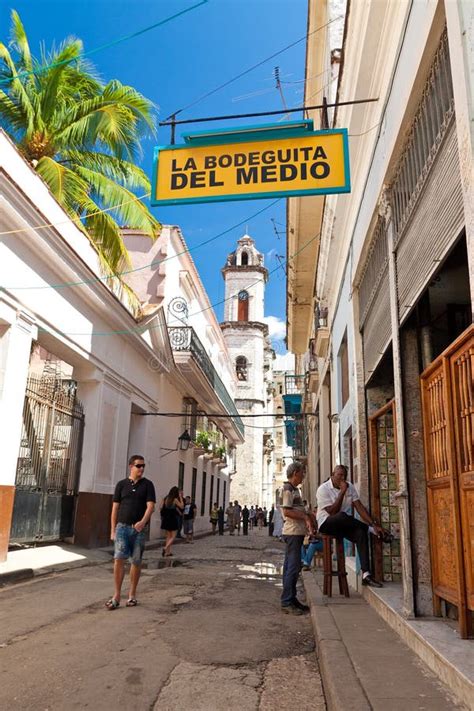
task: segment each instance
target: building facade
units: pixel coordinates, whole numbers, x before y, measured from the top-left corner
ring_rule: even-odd
[[[472,93],[472,5],[464,2],[436,1],[424,3],[347,3],[343,47],[308,34],[306,92],[310,91],[311,77],[332,67],[337,56],[338,81],[327,84],[325,94],[345,103],[362,97],[378,99],[368,104],[340,106],[328,116],[330,125],[349,129],[352,194],[325,196],[324,205],[303,198],[289,201],[289,249],[304,239],[315,219],[320,226],[317,254],[311,261],[313,278],[296,284],[297,272],[289,276],[289,344],[297,356],[297,373],[308,374],[314,389],[307,388],[312,422],[307,434],[308,478],[307,493],[314,502],[317,486],[328,477],[334,463],[346,463],[363,500],[395,537],[393,544],[376,544],[372,553],[375,572],[388,588],[400,591],[400,616],[442,616],[456,619],[460,637],[473,636],[474,580],[472,485],[474,454],[471,425],[473,394],[473,333],[472,320],[474,273],[472,179],[473,174]],[[322,19],[317,12],[331,16],[330,3],[310,3],[309,29]],[[310,293],[310,305],[302,315],[297,306]],[[353,581],[356,585],[357,560],[348,558]]]
[[[5,559],[9,543],[67,539],[86,546],[107,545],[109,538],[111,500],[116,481],[127,475],[127,458],[140,452],[147,461],[147,472],[160,496],[179,483],[198,503],[197,530],[208,529],[209,508],[216,500],[223,506],[228,499],[235,445],[243,441],[243,427],[234,404],[234,371],[219,327],[179,230],[167,227],[156,241],[129,236],[135,269],[152,270],[153,257],[168,252],[165,286],[163,263],[153,271],[154,286],[146,276],[137,286],[142,303],[137,310],[118,280],[104,279],[97,253],[83,232],[69,219],[41,179],[25,161],[8,138],[0,130],[0,419],[0,439],[4,456],[0,480],[0,561]],[[180,437],[186,429],[192,438],[198,427],[210,434],[206,446],[183,449]],[[173,312],[182,303],[201,312],[185,320],[183,311]],[[156,513],[151,522],[151,537],[160,536],[160,517]],[[214,411],[228,416],[217,422],[206,416]]]

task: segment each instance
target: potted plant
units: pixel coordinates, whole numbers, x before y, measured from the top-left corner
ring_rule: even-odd
[[[195,449],[202,450],[202,453],[210,451],[211,445],[211,439],[209,433],[206,431],[197,431],[194,443],[195,443]]]

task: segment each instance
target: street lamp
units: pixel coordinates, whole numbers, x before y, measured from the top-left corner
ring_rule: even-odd
[[[185,430],[178,439],[178,446],[181,451],[186,451],[189,447],[192,440],[192,439],[187,429],[185,429]]]
[[[160,458],[162,458],[173,452],[175,452],[179,450],[183,451],[187,451],[192,441],[192,439],[187,429],[184,430],[184,431],[178,438],[176,447],[171,449],[171,448],[162,447],[160,448],[166,452],[166,454],[162,454]]]

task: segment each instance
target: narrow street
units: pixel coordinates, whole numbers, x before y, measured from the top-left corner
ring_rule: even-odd
[[[80,708],[108,711],[119,708],[129,711],[136,709],[178,710],[253,709],[265,710],[291,708],[321,710],[326,708],[314,648],[314,639],[309,615],[294,617],[279,613],[279,591],[283,546],[269,537],[267,529],[248,536],[205,537],[191,545],[177,544],[172,567],[161,568],[161,549],[147,552],[136,608],[122,606],[111,614],[103,605],[112,590],[111,564],[86,567],[0,589],[1,709],[29,709],[55,711]]]

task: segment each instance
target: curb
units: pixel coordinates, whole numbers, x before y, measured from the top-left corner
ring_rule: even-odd
[[[355,711],[371,711],[371,707],[361,685],[334,619],[320,588],[311,572],[302,572],[307,601],[311,609],[311,618],[316,644],[316,652],[319,660],[320,670],[328,711],[341,711],[346,708]]]

